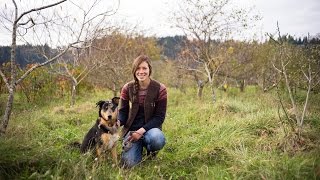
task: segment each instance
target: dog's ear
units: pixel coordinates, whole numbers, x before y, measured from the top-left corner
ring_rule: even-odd
[[[119,97],[115,97],[113,98],[112,99],[112,103],[116,104],[118,106],[120,98]]]
[[[101,108],[102,108],[102,105],[106,102],[101,100],[96,103],[96,107],[100,106],[98,107]]]

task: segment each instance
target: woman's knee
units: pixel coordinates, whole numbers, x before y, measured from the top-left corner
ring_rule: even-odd
[[[165,137],[163,133],[160,129],[156,128],[153,128],[146,132],[146,133],[144,137],[145,138],[145,142],[147,145],[147,149],[151,151],[156,151],[162,149],[166,142],[166,141]]]

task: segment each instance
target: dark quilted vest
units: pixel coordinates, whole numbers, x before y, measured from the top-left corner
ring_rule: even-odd
[[[155,109],[155,103],[158,98],[159,94],[160,87],[160,83],[152,79],[148,87],[147,92],[144,103],[144,107],[145,123],[149,121],[153,114]],[[133,95],[134,81],[133,81],[128,84],[129,101],[130,105],[130,107],[128,119],[122,130],[122,134],[123,136],[127,133],[133,122],[136,116],[139,109],[139,101],[136,97],[134,101],[133,100]]]

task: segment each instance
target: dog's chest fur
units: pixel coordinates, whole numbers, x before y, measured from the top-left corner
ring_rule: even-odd
[[[112,148],[117,144],[115,143],[119,140],[120,136],[119,137],[118,133],[112,134],[107,133],[103,133],[101,136],[102,145],[105,150],[107,150]]]

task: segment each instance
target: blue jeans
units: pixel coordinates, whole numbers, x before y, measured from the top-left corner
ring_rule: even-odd
[[[129,150],[125,151],[122,152],[121,157],[121,162],[122,166],[129,168],[134,166],[141,162],[142,160],[143,147],[144,147],[150,152],[155,152],[161,150],[164,146],[166,142],[163,132],[159,129],[157,128],[153,128],[144,133],[144,137],[135,142],[132,142],[132,146]],[[125,138],[130,135],[128,133]]]

